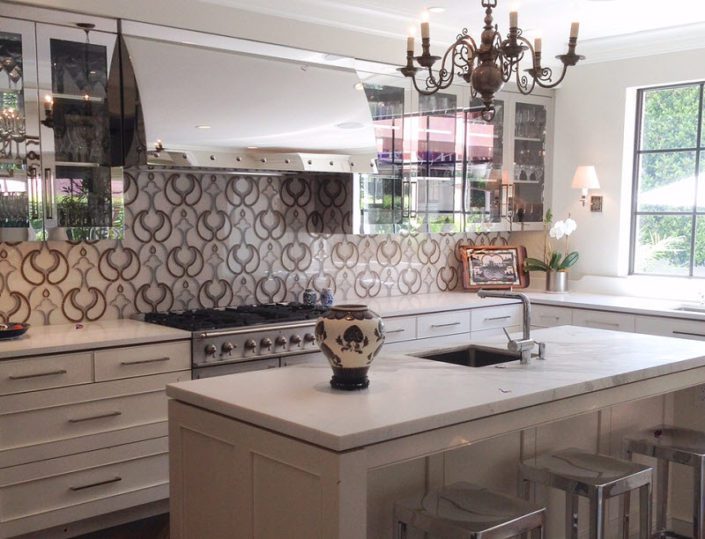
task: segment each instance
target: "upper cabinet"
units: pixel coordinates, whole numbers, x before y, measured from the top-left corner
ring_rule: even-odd
[[[406,80],[392,75],[367,75],[362,73],[376,131],[379,174],[361,174],[359,185],[359,205],[354,230],[361,233],[387,233],[407,231],[430,232],[536,230],[541,228],[550,179],[547,156],[551,134],[553,104],[551,96],[526,96],[510,91],[499,93],[493,122],[485,122],[472,101],[467,87],[458,85],[431,96],[421,96],[411,88]]]
[[[3,71],[0,77],[3,119],[15,114],[15,132],[27,133],[24,137],[17,135],[17,142],[10,144],[3,137],[2,164],[3,181],[0,185],[0,241],[56,239],[73,240],[122,238],[124,215],[122,170],[119,166],[122,156],[116,122],[121,122],[119,64],[115,51],[117,34],[88,27],[83,28],[3,18],[0,22],[0,56],[3,60]],[[6,58],[12,58],[15,65],[8,61],[9,72],[4,67]],[[21,77],[11,76],[19,65]]]

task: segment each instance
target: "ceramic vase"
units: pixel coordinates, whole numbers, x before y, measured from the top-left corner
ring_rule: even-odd
[[[329,288],[323,288],[320,295],[320,300],[321,304],[325,307],[332,307],[334,300],[334,296],[333,291]]]
[[[311,306],[316,304],[317,298],[317,294],[315,290],[308,288],[303,291],[302,297],[302,303],[305,305],[309,305]]]
[[[363,389],[369,386],[368,371],[370,365],[384,343],[384,326],[381,317],[363,305],[340,305],[332,307],[330,311],[318,319],[315,331],[316,341],[332,367],[333,373],[330,383],[333,388],[347,390]]]
[[[565,271],[546,271],[546,291],[556,293],[567,292],[567,279],[568,273]]]

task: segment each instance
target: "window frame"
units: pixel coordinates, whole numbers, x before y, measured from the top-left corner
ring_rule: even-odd
[[[641,88],[637,89],[636,100],[635,134],[634,143],[632,173],[632,193],[630,223],[629,264],[629,275],[694,279],[705,279],[694,275],[697,222],[698,216],[705,218],[705,209],[698,211],[698,202],[699,180],[701,172],[705,172],[705,160],[701,160],[701,154],[705,155],[705,145],[703,125],[705,98],[705,79],[704,81],[673,84]],[[641,150],[645,93],[656,90],[666,90],[690,87],[699,87],[696,143],[695,147],[648,150]],[[641,157],[643,155],[666,153],[684,153],[695,152],[695,168],[694,172],[695,190],[691,211],[656,212],[638,211],[638,203]],[[641,272],[635,271],[635,259],[637,243],[637,226],[638,218],[645,215],[666,216],[689,216],[691,220],[691,230],[688,275],[683,275]]]

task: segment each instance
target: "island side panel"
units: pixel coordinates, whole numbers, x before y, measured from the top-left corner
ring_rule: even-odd
[[[367,469],[363,450],[337,453],[262,429],[195,407],[171,399],[169,406],[171,506],[171,539],[193,539],[229,537],[266,539],[328,537],[359,539],[366,537]]]

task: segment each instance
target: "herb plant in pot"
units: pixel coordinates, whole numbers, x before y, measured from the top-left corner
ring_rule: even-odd
[[[574,265],[579,259],[579,253],[575,251],[570,252],[568,248],[569,237],[577,228],[576,222],[569,217],[562,221],[553,222],[553,216],[550,208],[546,213],[544,220],[544,229],[545,233],[544,244],[544,255],[543,260],[532,258],[527,258],[525,264],[527,271],[541,271],[546,272],[546,292],[565,292],[567,288],[568,269]],[[559,241],[565,237],[565,251],[554,250],[550,239]]]

